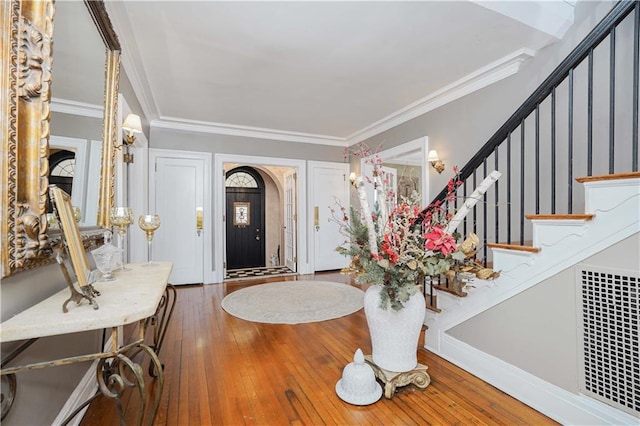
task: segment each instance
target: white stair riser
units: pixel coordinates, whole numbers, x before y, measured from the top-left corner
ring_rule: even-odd
[[[535,259],[536,253],[505,249],[492,248],[493,256],[493,269],[496,271],[501,271],[501,273],[510,271],[524,264],[532,264]]]
[[[638,201],[637,207],[640,211],[640,199],[637,198],[640,194],[640,177],[633,179],[615,180],[605,181],[587,182],[583,184],[585,189],[585,213],[597,213],[601,211],[609,211],[616,208],[621,203],[635,196]]]
[[[567,238],[576,237],[582,237],[586,231],[589,223],[587,220],[532,220],[533,228],[532,234],[534,247],[542,248],[555,245]]]

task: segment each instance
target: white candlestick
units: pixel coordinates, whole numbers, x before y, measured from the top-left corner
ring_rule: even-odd
[[[355,185],[357,189],[362,213],[364,217],[365,223],[367,227],[369,238],[370,252],[375,255],[378,255],[377,242],[374,225],[369,204],[368,203],[366,193],[364,186],[364,181],[362,177],[358,177],[355,182]]]
[[[377,173],[374,178],[374,188],[376,192],[379,206],[380,214],[377,219],[379,232],[380,230],[381,234],[385,228],[388,219],[387,202],[387,198],[384,186],[382,180]]]
[[[480,199],[493,184],[496,181],[501,177],[501,173],[495,170],[489,174],[466,200],[450,221],[445,230],[446,233],[453,233],[462,221],[469,211]]]

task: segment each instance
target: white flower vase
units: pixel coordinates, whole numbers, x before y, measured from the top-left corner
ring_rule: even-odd
[[[368,288],[364,297],[364,309],[371,337],[373,362],[379,367],[385,370],[395,372],[407,372],[417,367],[417,350],[420,333],[425,317],[425,299],[420,291],[409,298],[403,309],[396,311],[389,307],[383,310],[380,306],[380,293],[384,287],[375,285]]]

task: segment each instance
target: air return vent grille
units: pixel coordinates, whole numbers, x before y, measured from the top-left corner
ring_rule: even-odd
[[[640,413],[639,309],[639,271],[624,271],[578,264],[578,277],[582,303],[579,312],[582,334],[582,355],[584,369],[581,373],[581,392],[632,414]]]

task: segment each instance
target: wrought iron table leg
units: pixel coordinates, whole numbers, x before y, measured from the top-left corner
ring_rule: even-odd
[[[17,382],[15,373],[1,376],[1,380],[6,383],[6,389],[3,383],[0,404],[1,402],[1,412],[0,421],[7,415],[11,408],[15,399],[15,395],[17,390]]]
[[[163,296],[160,301],[158,308],[154,316],[150,318],[152,325],[154,325],[154,339],[152,348],[156,355],[159,355],[168,327],[170,321],[174,310],[177,298],[177,292],[175,286],[168,284],[166,288]],[[149,369],[149,376],[156,377],[153,364],[150,364]],[[164,365],[160,365],[160,368],[164,368]]]
[[[137,417],[136,425],[142,425],[147,411],[146,390],[141,364],[136,363],[123,353],[118,353],[112,358],[99,360],[97,368],[97,377],[99,388],[102,394],[110,399],[114,399],[117,405],[121,424],[125,425],[125,417],[121,402],[121,396],[126,388],[137,388],[140,399],[140,407]],[[136,348],[135,354],[143,352],[149,356],[151,365],[153,365],[157,372],[155,397],[149,413],[147,413],[148,424],[153,424],[161,399],[164,382],[164,376],[159,359],[152,348],[142,343],[134,347]],[[133,375],[132,381],[129,377],[129,373]]]

